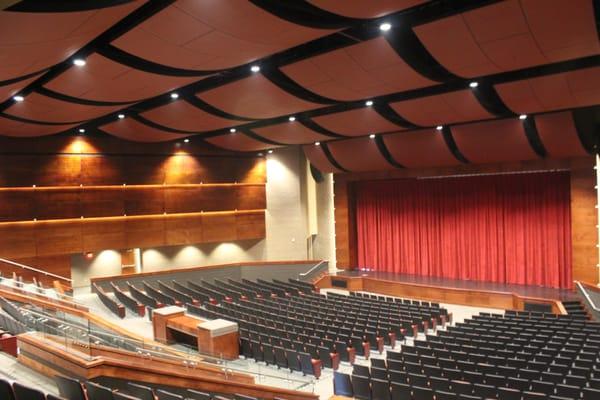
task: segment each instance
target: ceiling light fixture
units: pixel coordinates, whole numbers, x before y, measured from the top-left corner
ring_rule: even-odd
[[[118,118],[120,119],[124,119],[125,117],[125,115],[123,114],[118,114]]]
[[[269,151],[268,149],[268,153],[271,154],[273,153],[273,150],[270,149]]]
[[[250,69],[251,69],[252,72],[256,73],[260,71],[260,67],[257,65],[252,65]]]
[[[190,139],[186,138],[185,140],[184,138],[184,143],[189,143]]]
[[[377,136],[374,134],[370,134],[369,137],[371,139],[373,139]]]
[[[320,142],[318,141],[314,143],[316,147],[317,146],[320,146]]]
[[[24,101],[24,97],[20,95],[15,95],[14,97],[13,95],[13,100],[17,102],[21,102]]]
[[[369,100],[365,102],[366,107],[367,106],[371,106],[373,105],[373,101],[371,100]]]
[[[178,93],[174,93],[176,92],[172,93],[171,92],[170,97],[173,99],[177,99],[179,97]]]
[[[73,64],[76,66],[81,67],[86,65],[86,61],[84,59],[80,59],[78,58],[73,60]]]
[[[296,120],[295,116],[291,116],[288,118],[290,122],[294,122]]]
[[[519,119],[521,120],[525,120],[527,117],[527,115],[525,114],[521,114],[520,116],[519,114]]]
[[[386,32],[390,30],[392,26],[391,25],[391,24],[387,22],[383,22],[385,23],[380,24],[379,29],[384,32]]]
[[[236,132],[236,128],[230,128],[230,133],[235,133]]]
[[[79,129],[79,133],[85,133],[85,129],[81,128]]]
[[[442,125],[438,125],[437,127],[436,125],[436,130],[440,131],[443,130],[443,126]]]
[[[474,81],[469,83],[469,87],[474,88],[478,87],[478,82]]]
[[[262,158],[263,154],[261,151],[259,154],[258,152],[258,156],[261,156]]]

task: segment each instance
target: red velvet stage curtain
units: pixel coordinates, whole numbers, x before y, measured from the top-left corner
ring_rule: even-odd
[[[571,253],[570,178],[568,172],[552,172],[468,177],[374,181],[355,183],[358,256],[359,267],[381,271],[449,278],[566,288],[571,288]]]

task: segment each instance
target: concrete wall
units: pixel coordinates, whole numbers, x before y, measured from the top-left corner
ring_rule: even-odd
[[[304,260],[309,258],[330,260],[330,268],[335,268],[335,261],[333,211],[333,175],[325,174],[325,181],[316,185],[316,196],[318,233],[312,240],[312,258],[308,252],[308,244],[309,236],[306,186],[307,180],[312,178],[306,174],[306,159],[300,147],[289,147],[276,150],[267,156],[267,174],[266,195],[267,199],[266,222],[266,238],[262,240],[253,240],[141,249],[141,272],[149,272],[177,268],[250,261],[259,261]],[[80,254],[72,257],[72,275],[74,287],[88,286],[90,277],[121,274],[121,262],[119,252],[107,250],[94,255],[91,260]]]

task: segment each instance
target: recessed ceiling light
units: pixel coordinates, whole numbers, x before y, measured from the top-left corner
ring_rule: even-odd
[[[367,106],[371,106],[373,105],[373,101],[371,100],[369,100],[365,102],[366,107]]]
[[[374,134],[370,134],[369,137],[371,139],[373,139],[377,136]]]
[[[392,27],[390,23],[386,22],[385,22],[381,24],[380,23],[379,29],[384,32],[389,31],[391,28]]]
[[[263,156],[263,153],[261,152],[257,154],[259,155],[257,156]]]
[[[81,128],[79,129],[79,133],[85,133],[85,129]]]
[[[317,146],[320,146],[320,142],[318,141],[314,143],[316,147]]]
[[[236,132],[236,128],[230,128],[230,133],[235,133]]]
[[[469,85],[471,88],[475,88],[478,87],[478,82],[474,81],[472,82],[470,82]]]
[[[73,64],[79,67],[85,66],[86,65],[86,61],[83,59],[74,59],[73,62]]]
[[[170,97],[173,99],[177,99],[179,97],[178,93],[174,93],[176,92],[172,93],[171,92]]]
[[[189,143],[190,139],[186,138],[185,140],[184,138],[184,143]]]
[[[520,116],[519,114],[519,119],[521,120],[525,120],[527,117],[527,115],[525,114],[521,114]]]
[[[273,153],[273,150],[268,150],[268,153],[271,154]]]
[[[292,122],[296,120],[295,116],[291,116],[288,118],[290,122]]]
[[[442,125],[438,125],[437,127],[436,125],[436,130],[440,131],[443,130],[443,126]]]
[[[123,114],[118,114],[118,118],[120,119],[124,119],[125,117],[125,115]]]
[[[260,67],[257,65],[252,65],[250,69],[251,69],[251,71],[255,73],[260,71]]]
[[[17,102],[21,102],[24,101],[24,97],[20,95],[15,95],[14,97],[13,95],[13,100]]]

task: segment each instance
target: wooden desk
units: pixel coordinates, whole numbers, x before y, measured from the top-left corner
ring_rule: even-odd
[[[166,344],[170,344],[176,342],[174,332],[179,332],[191,336],[196,344],[199,352],[213,356],[228,359],[237,359],[239,356],[239,336],[237,324],[224,320],[205,321],[189,315],[185,315],[185,309],[175,306],[171,306],[154,310],[153,315],[153,331],[155,340]]]

